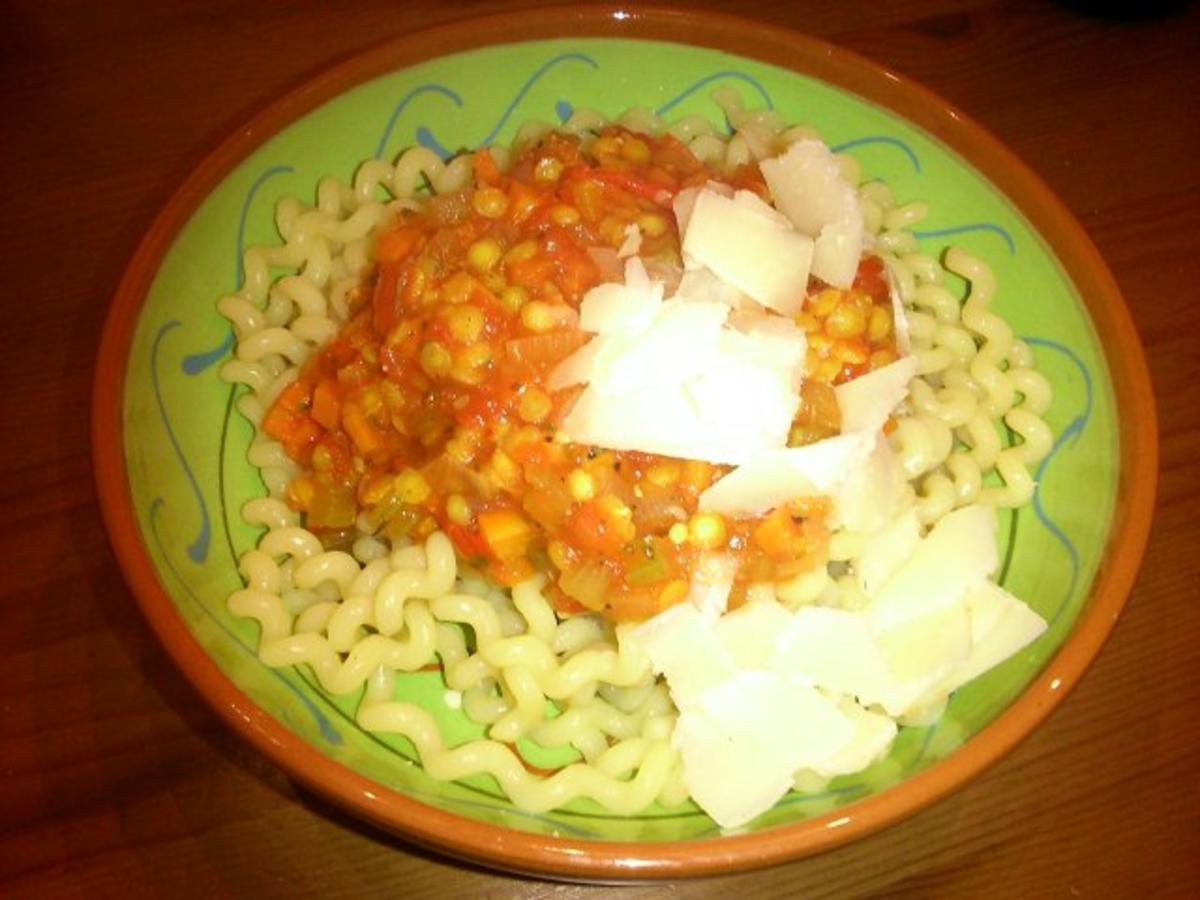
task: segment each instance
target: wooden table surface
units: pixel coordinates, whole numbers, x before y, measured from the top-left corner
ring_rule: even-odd
[[[2,379],[0,578],[0,896],[80,895],[586,897],[599,889],[498,875],[431,855],[359,823],[299,789],[220,723],[173,667],[144,624],[108,546],[98,511],[88,452],[89,390],[97,339],[110,295],[141,234],[177,184],[216,142],[280,92],[351,52],[415,27],[508,6],[503,2],[356,0],[335,4],[216,0],[9,2],[0,7],[0,169],[6,177],[0,228],[5,249]],[[1147,350],[1160,408],[1162,460],[1157,517],[1140,578],[1115,632],[1084,680],[1044,727],[980,780],[908,821],[849,847],[763,872],[640,888],[609,889],[607,896],[749,897],[930,896],[991,897],[1200,896],[1200,438],[1200,292],[1200,6],[1193,3],[1154,14],[1151,0],[1125,4],[1144,17],[1109,21],[1048,0],[904,0],[855,6],[835,0],[761,2],[742,4],[743,15],[803,30],[860,52],[922,82],[977,118],[1047,180],[1088,229],[1120,282]]]

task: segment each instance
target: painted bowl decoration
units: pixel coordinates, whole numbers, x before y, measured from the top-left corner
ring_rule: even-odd
[[[876,830],[940,798],[1002,756],[1049,713],[1099,650],[1132,584],[1148,530],[1156,466],[1153,402],[1141,350],[1112,278],[1079,226],[1040,182],[991,137],[932,94],[851,54],[780,30],[712,15],[596,10],[550,10],[458,23],[393,41],[333,69],[266,110],[203,162],[158,217],[120,284],[103,338],[94,399],[95,457],[103,508],[120,562],[150,623],[185,674],[220,714],[298,782],[388,830],[455,855],[507,869],[586,879],[669,877],[758,867],[815,852]],[[935,256],[952,243],[988,261],[1002,287],[994,305],[1028,346],[1055,393],[1047,419],[1054,443],[1032,473],[1038,485],[1031,504],[1001,517],[999,581],[1044,617],[1049,627],[1033,644],[955,693],[942,717],[931,724],[903,728],[885,759],[812,793],[791,793],[747,826],[725,833],[693,804],[616,815],[585,799],[538,814],[518,810],[486,775],[446,783],[430,777],[407,740],[367,732],[355,722],[357,696],[331,697],[306,666],[269,668],[259,661],[257,624],[230,613],[226,600],[243,585],[236,561],[260,536],[239,511],[265,489],[246,456],[253,429],[235,408],[238,391],[217,374],[235,345],[230,323],[217,310],[216,299],[240,287],[246,247],[276,242],[274,204],[288,194],[310,200],[320,179],[332,174],[348,182],[360,161],[420,145],[438,154],[509,141],[525,120],[561,122],[585,107],[613,116],[630,107],[647,107],[666,120],[694,114],[725,125],[713,91],[734,87],[747,107],[774,109],[785,121],[812,124],[834,150],[856,158],[865,177],[885,180],[897,198],[925,200],[930,212],[914,229],[923,251]],[[408,675],[407,695],[435,712],[445,735],[468,735],[462,713],[445,706],[440,671]]]

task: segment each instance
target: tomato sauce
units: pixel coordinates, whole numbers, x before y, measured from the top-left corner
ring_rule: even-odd
[[[437,528],[449,535],[462,559],[507,586],[545,570],[548,594],[562,613],[597,610],[618,621],[642,620],[683,599],[702,554],[728,553],[739,565],[731,603],[739,603],[751,583],[784,579],[825,563],[828,507],[823,499],[806,498],[751,520],[697,512],[697,498],[729,467],[565,443],[557,429],[580,389],[549,390],[549,373],[590,337],[577,328],[579,303],[590,288],[621,276],[617,251],[635,224],[642,239],[638,253],[651,271],[680,270],[680,240],[670,205],[678,190],[714,179],[766,195],[758,168],[748,166],[722,177],[706,168],[673,136],[649,137],[611,126],[585,147],[574,137],[553,134],[519,153],[503,173],[486,150],[475,154],[475,185],[459,193],[432,198],[417,212],[405,212],[377,237],[374,272],[351,297],[352,317],[272,405],[261,425],[304,470],[288,487],[288,499],[327,547],[347,546],[364,528],[393,540],[421,540]],[[896,359],[888,291],[880,261],[868,256],[848,292],[810,284],[811,297],[797,320],[809,335],[808,371],[790,441],[796,446],[836,434],[840,426],[832,386]]]

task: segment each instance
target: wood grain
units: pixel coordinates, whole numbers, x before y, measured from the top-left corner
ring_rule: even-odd
[[[0,683],[0,896],[204,895],[239,896],[587,897],[601,889],[509,877],[450,862],[377,832],[299,790],[220,724],[176,672],[144,625],[107,546],[92,486],[87,439],[90,372],[109,296],[145,228],[181,178],[233,127],[304,77],[384,37],[466,14],[517,7],[509,2],[348,2],[340,4],[184,0],[155,4],[124,1],[104,4],[8,2],[0,13],[0,107],[6,114],[0,169],[7,175],[0,234],[8,251],[0,366],[6,401],[0,421],[0,552],[8,563],[0,590],[0,648],[7,676]],[[1160,407],[1162,453],[1159,503],[1145,564],[1125,615],[1093,668],[1057,713],[1005,761],[972,785],[907,822],[841,850],[765,872],[657,886],[605,889],[605,896],[896,897],[1200,896],[1200,498],[1200,357],[1194,332],[1200,327],[1200,117],[1200,11],[1194,3],[1141,4],[1129,21],[1108,20],[1043,0],[1016,2],[913,0],[853,8],[833,0],[781,5],[758,0],[737,11],[834,41],[914,77],[967,111],[1034,167],[1081,220],[1112,267],[1145,342]]]

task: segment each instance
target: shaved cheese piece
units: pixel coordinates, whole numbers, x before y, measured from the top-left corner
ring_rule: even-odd
[[[726,612],[728,599],[737,570],[737,562],[729,555],[718,553],[706,553],[701,556],[695,569],[689,591],[685,601],[694,607],[707,623],[714,623]]]
[[[834,287],[850,287],[856,273],[863,246],[863,218],[856,190],[843,176],[838,162],[825,144],[818,140],[804,139],[793,144],[781,156],[761,161],[759,165],[776,207],[803,233],[816,239],[811,272]]]
[[[681,385],[672,384],[603,395],[589,388],[582,393],[563,421],[562,430],[571,441],[619,450],[638,450],[670,456],[699,458],[718,463],[734,461],[755,450],[759,442],[759,435],[710,434]]]
[[[721,617],[715,624],[716,635],[737,666],[742,669],[766,669],[775,651],[776,640],[791,622],[791,614],[773,599],[749,603]]]
[[[790,319],[775,315],[744,311],[732,314],[728,320],[733,329],[722,334],[722,349],[728,353],[758,360],[774,369],[793,372],[793,387],[798,390],[803,374],[806,358],[807,340],[804,332]]]
[[[681,299],[661,300],[662,285],[649,280],[642,262],[635,257],[626,264],[627,285],[605,284],[591,290],[583,300],[581,323],[599,334],[560,364],[551,375],[549,386],[556,390],[585,382],[589,384],[562,422],[562,431],[569,440],[619,450],[631,450],[736,465],[764,449],[783,448],[800,399],[795,391],[804,365],[806,345],[803,332],[787,320],[770,321],[761,314],[741,314],[736,328],[726,324],[731,308],[723,303]]]
[[[690,603],[680,603],[628,631],[622,632],[622,640],[637,644],[646,655],[654,672],[665,676],[673,699],[680,708],[702,692],[726,682],[735,675],[737,670],[731,657],[718,639],[708,619]]]
[[[708,371],[688,381],[684,386],[688,398],[696,410],[703,429],[707,429],[710,438],[698,440],[692,454],[681,454],[691,458],[704,458],[707,439],[739,448],[735,455],[726,454],[725,462],[739,464],[764,448],[785,447],[791,423],[799,404],[799,398],[792,389],[791,378],[747,360],[725,357]],[[746,403],[748,397],[754,397],[754,403]]]
[[[864,541],[860,554],[852,562],[860,586],[867,596],[873,596],[901,565],[910,558],[920,541],[920,524],[915,508],[910,508],[883,527],[869,535]]]
[[[887,752],[898,731],[896,721],[888,716],[865,709],[850,698],[843,698],[838,704],[838,710],[853,724],[854,730],[849,740],[833,754],[813,765],[812,770],[818,774],[827,777],[856,773],[866,768],[883,757]]]
[[[853,190],[842,176],[839,165],[827,146],[818,139],[802,139],[792,144],[780,156],[760,161],[759,166],[775,206],[803,233],[814,236],[826,225],[841,218],[846,204],[845,190]]]
[[[872,534],[884,528],[913,499],[913,491],[906,478],[899,460],[882,433],[876,433],[873,449],[862,466],[853,471],[834,496],[836,519],[844,527],[861,534]]]
[[[874,636],[865,617],[855,611],[818,607],[802,607],[793,614],[791,621],[778,637],[776,649],[769,663],[771,669],[838,693],[855,696],[865,703],[875,702],[887,693],[891,678],[885,661],[875,642]]]
[[[911,347],[909,333],[909,324],[897,280],[892,272],[890,265],[885,265],[884,270],[889,289],[889,295],[892,306],[894,331],[898,350],[902,356],[910,353]]]
[[[826,225],[815,239],[812,266],[812,274],[834,287],[849,288],[854,282],[863,248],[863,219],[855,195],[853,207],[846,217]]]
[[[636,386],[624,391],[585,389],[564,419],[561,430],[571,441],[619,450],[634,450],[735,466],[766,448],[784,445],[798,402],[788,383],[770,371],[746,365],[730,364],[686,382]],[[755,405],[745,403],[746,396],[756,397]]]
[[[618,257],[623,258],[634,256],[640,251],[642,243],[642,238],[641,231],[636,223],[631,223],[625,227],[624,232],[625,237],[617,252]]]
[[[968,610],[961,598],[919,618],[910,620],[876,636],[877,643],[892,675],[899,683],[940,679],[966,660],[971,650],[971,626]]]
[[[797,312],[803,304],[814,246],[810,238],[782,225],[776,212],[752,194],[732,200],[705,189],[696,197],[683,240],[685,262],[706,266],[721,278],[759,303],[787,315]]]
[[[780,634],[769,668],[821,688],[855,697],[863,704],[879,704],[890,716],[899,716],[924,703],[926,698],[950,672],[949,666],[942,665],[920,677],[903,679],[893,671],[866,616],[862,612],[818,607],[803,607],[795,613],[786,630]]]
[[[687,270],[682,274],[674,298],[690,301],[715,302],[722,303],[735,310],[757,305],[736,288],[721,280],[715,273],[704,267],[696,267]]]
[[[702,187],[689,187],[677,192],[673,200],[672,206],[679,234],[684,235],[688,228],[697,198],[702,191],[712,192],[724,197],[733,198],[735,191],[731,186],[723,182],[709,181]]]
[[[875,444],[875,436],[866,432],[838,436],[803,447],[764,451],[753,456],[705,490],[699,498],[699,509],[737,517],[761,515],[782,504],[803,496],[830,494],[845,481],[851,471],[864,463]]]
[[[739,827],[769,809],[789,790],[795,770],[809,768],[831,757],[853,737],[856,726],[819,692],[770,672],[740,672],[733,678],[700,694],[681,711],[672,740],[682,757],[684,783],[697,803],[723,828]]]
[[[909,385],[916,373],[917,360],[915,356],[908,356],[838,386],[834,389],[841,417],[843,433],[858,431],[876,432],[881,429],[894,409],[908,395]]]
[[[585,331],[602,334],[624,330],[638,330],[647,326],[662,306],[663,288],[661,283],[651,281],[641,260],[635,257],[625,262],[625,283],[605,283],[592,288],[583,298],[580,308],[580,328]]]
[[[845,430],[842,435],[802,447],[766,451],[753,457],[710,487],[699,497],[700,509],[741,517],[759,515],[798,497],[816,494],[833,494],[839,521],[848,527],[867,532],[878,529],[906,495],[906,481],[885,441],[877,440],[877,433],[891,412],[908,391],[908,384],[915,372],[915,357],[908,357],[835,388]]]
[[[551,390],[560,390],[574,385],[588,382],[596,369],[597,360],[605,351],[606,344],[612,342],[612,336],[597,336],[580,348],[556,367],[551,374],[548,384]]]
[[[972,645],[969,658],[958,667],[944,685],[944,689],[949,693],[1017,653],[1044,633],[1048,627],[1046,621],[1026,604],[999,586],[989,581],[981,584],[966,596],[966,605],[971,615]]]
[[[735,205],[751,212],[756,213],[770,220],[783,229],[792,230],[794,226],[788,218],[752,191],[744,190],[739,190],[734,193],[732,199]]]
[[[1012,605],[1020,602],[1005,590],[990,582],[986,582],[968,593],[966,600],[971,620],[971,637],[973,646],[979,645],[1001,621]]]
[[[998,556],[995,537],[995,515],[992,508],[976,504],[956,510],[943,517],[920,543],[912,555],[871,599],[866,608],[866,613],[877,633],[886,631],[945,607],[959,600],[966,592],[982,583],[998,566]]]
[[[682,382],[710,371],[722,362],[718,344],[723,324],[729,312],[728,307],[714,303],[689,303],[673,300],[662,304],[650,324],[638,333],[606,344],[596,358],[591,380],[592,388],[604,394],[628,391],[655,384]]]

